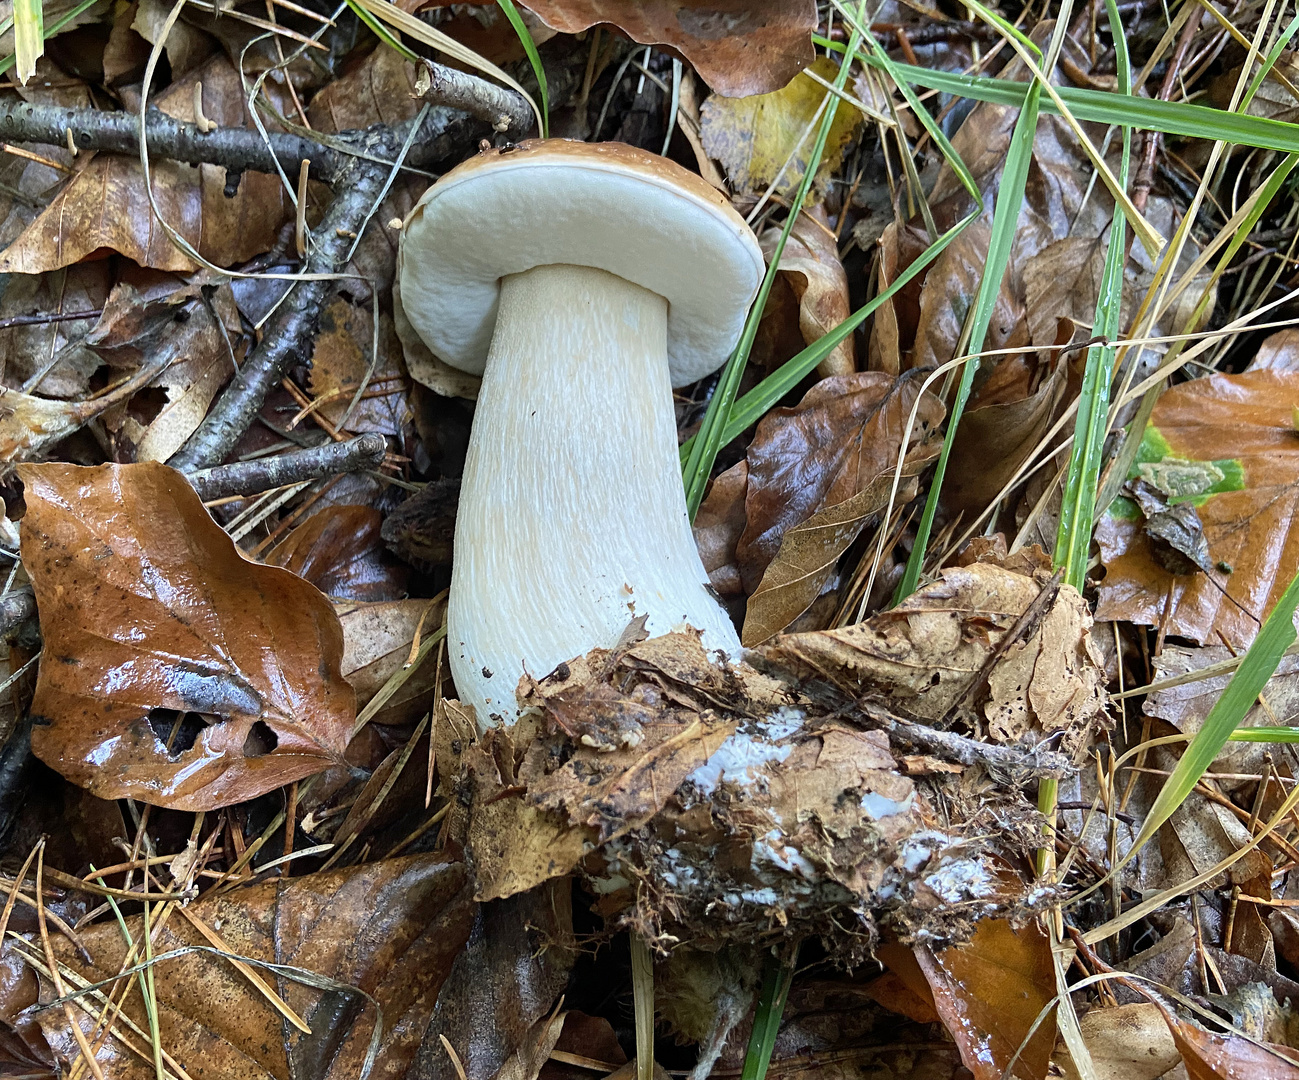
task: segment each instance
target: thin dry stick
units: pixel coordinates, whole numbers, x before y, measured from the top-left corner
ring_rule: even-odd
[[[43,901],[44,837],[37,843],[36,895],[38,927],[44,953],[57,995],[61,998],[66,996],[67,991],[59,970],[47,929]],[[85,1035],[74,1014],[71,1002],[63,1001],[63,1012],[81,1052],[96,1080],[104,1080],[104,1075],[89,1046]]]

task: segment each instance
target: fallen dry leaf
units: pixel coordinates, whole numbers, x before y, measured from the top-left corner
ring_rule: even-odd
[[[810,345],[843,322],[851,313],[847,275],[839,258],[835,236],[816,207],[796,220],[781,256],[779,271],[791,284],[794,297],[799,302],[799,327],[805,344]],[[855,369],[854,337],[850,336],[838,345],[818,366],[817,371],[823,377],[851,374]],[[769,262],[781,230],[774,227],[763,233],[760,241]]]
[[[190,1076],[245,1080],[308,1076],[322,1080],[349,1080],[359,1075],[376,1019],[375,1002],[383,1011],[383,1029],[372,1079],[401,1080],[414,1058],[444,981],[470,933],[476,907],[468,897],[464,865],[426,853],[294,878],[278,878],[193,900],[188,909],[237,956],[285,965],[334,982],[333,988],[312,987],[249,965],[313,1031],[309,1036],[293,1028],[228,960],[206,953],[193,953],[158,962],[153,969],[162,1046]],[[55,939],[56,956],[77,975],[93,981],[117,975],[127,952],[121,929],[109,920],[81,931],[95,963],[88,965],[62,937]],[[138,1056],[112,1036],[96,1056],[107,1080],[149,1080],[156,1076],[152,1060]],[[161,928],[155,908],[154,956],[189,945],[212,946],[191,921],[175,911]],[[36,1015],[50,1046],[67,1062],[78,1056],[77,1045],[61,1009],[44,1009]],[[138,993],[127,994],[124,1011],[145,1034],[142,1040],[119,1025],[115,1028],[148,1054],[148,1024]],[[96,1006],[91,998],[77,1019],[90,1039]],[[127,926],[136,942],[144,931],[140,915],[127,917]],[[52,998],[52,987],[43,980],[43,998]]]
[[[286,571],[249,562],[208,514],[183,476],[162,464],[86,467],[58,464],[20,466],[28,511],[22,522],[22,554],[34,586],[45,635],[45,650],[32,711],[43,720],[33,731],[33,750],[46,763],[103,798],[133,798],[177,809],[206,810],[251,798],[336,763],[346,746],[355,712],[355,696],[340,670],[344,642],[336,614],[318,590]]]
[[[105,249],[117,251],[140,265],[178,272],[193,271],[195,265],[165,235],[152,214],[138,160],[120,155],[102,153],[91,156],[43,213],[0,255],[0,272],[34,274],[73,264]],[[270,249],[291,208],[278,177],[250,171],[243,175],[235,198],[225,196],[225,170],[212,166],[190,166],[160,159],[151,165],[154,191],[162,217],[206,258],[220,266],[229,266]],[[252,126],[246,115],[242,82],[229,60],[219,55],[171,86],[151,102],[172,117],[193,121],[193,84],[202,81],[204,112],[210,119],[227,126]]]
[[[116,286],[105,307],[105,315],[84,340],[84,345],[113,366],[130,366],[131,362],[166,364],[148,384],[106,415],[105,424],[118,437],[119,455],[129,461],[164,461],[183,445],[206,415],[208,405],[233,372],[239,359],[233,350],[242,337],[239,315],[230,287],[195,283],[158,298],[141,295],[124,283]]]
[[[375,339],[372,313],[368,306],[353,306],[340,298],[325,308],[313,350],[309,388],[316,405],[315,414],[354,434],[373,432],[400,439],[409,426],[407,418],[411,411],[407,393],[408,381],[402,359],[402,348],[389,315],[381,314],[378,334],[379,358],[371,369],[370,358]],[[359,400],[356,393],[365,385]]]
[[[406,591],[406,570],[384,547],[380,534],[382,514],[373,507],[335,505],[318,511],[292,530],[266,557],[266,564],[283,567],[310,582],[328,596],[348,600],[373,602],[402,599]]]
[[[916,949],[916,957],[930,986],[937,1011],[961,1053],[961,1060],[977,1080],[1002,1080],[1015,1056],[1014,1074],[1028,1080],[1045,1080],[1055,1039],[1054,1023],[1044,1022],[1021,1049],[1041,1011],[1055,999],[1056,987],[1050,941],[1036,922],[1016,931],[1003,919],[981,921],[969,943],[935,953],[926,948]]]
[[[707,154],[721,163],[734,190],[744,193],[760,193],[780,175],[781,180],[774,190],[776,195],[789,195],[798,186],[807,167],[811,141],[805,141],[797,154],[794,149],[828,92],[821,84],[801,72],[781,90],[750,97],[735,98],[712,96],[701,106],[701,137]],[[852,106],[835,98],[835,115],[817,174],[817,188],[822,189],[840,165],[844,154],[862,122],[862,114]],[[823,79],[833,80],[839,69],[835,63],[823,57],[807,66]]]
[[[1165,392],[1156,405],[1129,477],[1153,483],[1168,495],[1170,504],[1191,503],[1199,515],[1215,571],[1173,575],[1157,558],[1137,507],[1126,498],[1118,497],[1098,523],[1096,534],[1106,572],[1099,591],[1096,618],[1165,626],[1166,633],[1204,644],[1227,644],[1238,651],[1247,648],[1276,599],[1299,570],[1299,531],[1295,527],[1296,493],[1294,477],[1299,469],[1299,448],[1290,413],[1299,400],[1299,374],[1265,369],[1234,375],[1214,375],[1176,385]]]
[[[575,34],[597,24],[613,24],[639,44],[666,45],[686,58],[712,90],[729,97],[765,94],[780,89],[814,61],[811,36],[817,21],[815,0],[682,0],[669,3],[659,0],[525,0],[526,6],[559,32]]]
[[[1209,1031],[1193,1021],[1182,1019],[1164,998],[1143,984],[1131,983],[1131,987],[1156,1005],[1166,1024],[1191,1080],[1297,1080],[1299,1076],[1299,1053],[1290,1047],[1259,1043],[1234,1034],[1220,1035]]]
[[[1096,1080],[1154,1080],[1175,1066],[1180,1056],[1158,1007],[1147,1001],[1105,1008],[1093,1008],[1080,1018],[1079,1025],[1083,1040],[1087,1047]],[[1079,1074],[1070,1055],[1061,1047],[1055,1058],[1069,1080],[1079,1080]]]
[[[1060,748],[1070,753],[1085,745],[1094,724],[1103,721],[1106,678],[1090,630],[1092,620],[1084,599],[1069,585],[1060,585],[1048,608],[1008,642],[1007,636],[1049,585],[1049,572],[1023,573],[989,563],[943,569],[940,580],[917,591],[897,606],[847,629],[785,635],[766,648],[771,656],[816,675],[829,678],[855,697],[874,696],[892,710],[925,723],[948,726],[963,714],[975,731],[985,728],[992,742],[1016,743],[1033,731],[1039,739],[1050,733],[1061,733]]]
[[[345,638],[341,672],[356,692],[358,709],[364,708],[392,675],[398,672],[408,660],[415,631],[423,624],[423,634],[428,635],[437,630],[444,618],[445,600],[407,599],[375,603],[340,602],[335,606]],[[431,706],[436,675],[436,663],[426,663],[414,672],[376,715],[375,722],[395,725],[415,722]]]
[[[13,326],[0,331],[0,358],[7,387],[18,390],[30,380],[41,377],[31,390],[49,398],[73,399],[85,395],[100,360],[90,349],[76,347],[98,320],[92,319]],[[96,311],[103,308],[114,283],[110,262],[104,260],[80,264],[47,274],[13,276],[0,299],[0,320],[51,312]]]

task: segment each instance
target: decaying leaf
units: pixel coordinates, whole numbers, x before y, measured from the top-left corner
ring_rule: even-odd
[[[664,45],[682,54],[714,92],[732,97],[770,93],[782,87],[813,61],[811,34],[817,23],[815,0],[688,0],[666,3],[661,0],[526,0],[526,5],[553,28],[564,33],[577,33],[597,24],[613,24],[638,43]]]
[[[1147,1001],[1106,1008],[1093,1008],[1080,1018],[1079,1024],[1084,1042],[1089,1052],[1096,1080],[1154,1080],[1175,1066],[1181,1058],[1158,1007]],[[1069,1080],[1078,1080],[1079,1074],[1069,1054],[1062,1052],[1055,1056]]]
[[[115,250],[143,266],[183,273],[196,268],[159,227],[150,206],[138,160],[102,152],[91,157],[41,215],[0,256],[0,272],[33,274],[67,266],[104,249]],[[225,170],[214,166],[190,166],[160,159],[151,166],[154,191],[162,217],[208,260],[225,267],[271,248],[290,207],[278,177],[250,171],[241,177],[238,193],[232,198],[225,196]],[[194,84],[202,82],[205,115],[226,126],[251,126],[245,111],[245,96],[240,77],[228,59],[219,55],[167,89],[152,104],[178,119],[193,121]]]
[[[389,316],[381,314],[378,335],[373,335],[373,315],[367,306],[353,306],[340,298],[324,310],[312,357],[310,387],[316,405],[315,413],[355,434],[372,431],[391,437],[400,437],[407,426],[407,416],[410,411],[406,391],[408,383],[402,359],[402,348]],[[379,347],[379,360],[371,368],[371,354],[376,336]]]
[[[162,370],[144,388],[105,417],[106,426],[118,436],[121,456],[134,461],[164,461],[180,448],[206,415],[207,407],[238,364],[235,346],[241,336],[239,314],[229,287],[196,282],[159,298],[140,294],[124,283],[116,286],[105,307],[105,315],[84,340],[84,345],[112,365],[126,367],[134,363],[162,366]]]
[[[308,581],[327,596],[348,600],[373,602],[401,599],[405,594],[406,570],[384,547],[380,534],[382,516],[376,508],[363,506],[331,506],[317,512],[291,531],[265,558],[269,565],[284,567]]]
[[[821,933],[842,943],[844,963],[863,955],[883,919],[903,936],[930,935],[937,941],[968,935],[972,916],[1015,908],[1024,899],[1024,884],[1003,871],[1016,835],[1004,827],[974,841],[950,812],[940,828],[926,795],[896,767],[887,735],[841,710],[828,710],[800,697],[791,685],[741,666],[713,667],[694,633],[672,634],[575,659],[542,681],[524,680],[520,701],[534,709],[512,729],[496,728],[471,746],[472,725],[448,717],[438,758],[455,777],[459,801],[469,803],[463,824],[480,900],[518,892],[577,868],[595,883],[606,919],[698,942],[750,941],[756,932]]]
[[[992,919],[980,923],[969,943],[935,953],[926,948],[916,949],[916,957],[929,984],[938,1013],[957,1044],[963,1062],[977,1080],[1001,1080],[1015,1057],[1014,1075],[1030,1080],[1045,1080],[1055,1038],[1054,1023],[1044,1023],[1028,1038],[1040,1012],[1055,999],[1056,985],[1049,938],[1036,922],[1017,930],[1004,920]]]
[[[723,597],[743,595],[743,586],[736,560],[735,549],[746,523],[745,506],[748,478],[748,461],[742,461],[714,478],[693,522],[693,532],[700,556],[713,588]]]
[[[159,962],[153,969],[162,1046],[191,1077],[209,1076],[240,1080],[309,1076],[323,1080],[351,1080],[360,1074],[380,1006],[383,1026],[373,1078],[400,1080],[412,1063],[442,986],[471,930],[476,906],[469,900],[464,865],[427,853],[293,878],[275,878],[226,893],[212,892],[189,905],[190,919],[175,911],[161,928],[154,913],[154,956],[193,945],[211,948],[213,943],[196,927],[200,922],[236,956],[289,966],[326,983],[314,987],[250,966],[312,1030],[308,1035],[294,1028],[228,959],[209,953],[192,953]],[[55,939],[56,956],[77,976],[95,982],[118,974],[128,950],[120,928],[109,920],[82,931],[94,964],[87,964],[63,938]],[[156,1074],[151,1056],[141,1057],[115,1036],[108,1038],[97,1056],[107,1080],[152,1080]],[[78,1048],[61,1008],[43,1009],[35,1015],[52,1049],[67,1062],[78,1056]],[[113,1028],[149,1056],[148,1022],[138,993],[127,994],[124,1011],[144,1038],[119,1024]],[[78,1022],[91,1040],[99,1004],[83,997],[89,1011],[77,1011]],[[132,938],[138,942],[144,932],[140,915],[126,919]],[[42,998],[53,998],[53,986],[42,980]]]
[[[780,176],[780,183],[774,188],[776,195],[788,195],[798,186],[807,167],[812,140],[806,140],[795,153],[801,136],[829,92],[810,76],[800,73],[782,89],[752,97],[734,98],[712,96],[701,107],[701,135],[706,152],[722,164],[732,187],[738,192],[759,193]],[[846,150],[861,125],[863,115],[851,105],[833,98],[836,111],[817,176],[821,188],[838,168]],[[839,68],[824,56],[807,66],[822,79],[833,80]]]
[[[22,525],[22,557],[33,581],[45,636],[45,652],[32,711],[42,719],[32,734],[33,752],[68,778],[106,799],[129,797],[178,809],[209,809],[247,799],[321,770],[339,759],[350,735],[356,697],[340,672],[344,639],[335,613],[319,591],[289,572],[248,562],[208,514],[183,476],[164,465],[146,464],[86,468],[61,464],[21,466],[27,509]]]
[[[1015,743],[1031,732],[1038,738],[1060,732],[1062,749],[1072,753],[1084,746],[1093,726],[1104,718],[1105,678],[1090,630],[1092,620],[1084,599],[1069,585],[1052,586],[1047,569],[1032,570],[1025,559],[1016,569],[987,562],[944,569],[940,580],[923,588],[893,608],[847,629],[786,635],[767,648],[776,658],[831,680],[855,696],[875,695],[893,711],[930,724],[949,725],[961,717],[996,742]]]
[[[824,215],[814,209],[798,216],[781,256],[779,271],[789,281],[799,305],[799,326],[804,343],[810,345],[840,324],[851,313],[847,275],[839,258],[835,234],[823,219]],[[818,373],[824,377],[849,374],[856,370],[854,340],[850,335],[818,366]],[[760,237],[764,252],[769,262],[781,230],[773,226]]]
[[[1098,523],[1096,534],[1106,572],[1099,593],[1097,618],[1165,626],[1166,632],[1204,644],[1226,643],[1239,651],[1248,646],[1275,601],[1299,569],[1299,529],[1295,528],[1296,494],[1294,477],[1299,469],[1299,446],[1289,412],[1299,397],[1299,374],[1263,368],[1238,375],[1214,375],[1173,386],[1157,402],[1129,478],[1155,484],[1173,506],[1190,503],[1201,520],[1213,571],[1173,574],[1158,560],[1136,504],[1118,497]]]

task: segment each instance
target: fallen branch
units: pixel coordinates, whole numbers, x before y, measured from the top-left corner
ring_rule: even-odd
[[[983,742],[949,731],[945,731],[900,719],[874,703],[863,701],[857,705],[878,727],[905,743],[953,763],[968,766],[981,764],[1018,784],[1037,778],[1062,778],[1073,775],[1076,771],[1066,754],[1044,749],[1028,749]]]
[[[415,92],[418,97],[430,103],[460,110],[490,125],[497,133],[521,137],[533,127],[534,117],[530,103],[516,92],[450,67],[423,58],[416,77]]]
[[[274,456],[229,464],[191,474],[187,478],[204,501],[254,494],[291,484],[374,468],[382,462],[386,451],[385,440],[380,434],[371,432],[343,442],[330,442],[321,446],[292,451]],[[3,630],[3,602],[0,602],[0,630]]]
[[[317,278],[301,281],[265,328],[264,335],[243,363],[203,422],[168,464],[184,473],[198,472],[221,463],[254,420],[271,388],[279,383],[288,367],[310,353],[306,345],[314,335],[319,313],[338,285],[334,279]],[[335,273],[342,270],[360,226],[379,198],[391,168],[362,158],[351,158],[335,180],[336,193],[314,234],[318,239],[312,251],[311,272]],[[365,148],[379,155],[396,153],[395,136],[391,130],[379,128],[368,133]]]

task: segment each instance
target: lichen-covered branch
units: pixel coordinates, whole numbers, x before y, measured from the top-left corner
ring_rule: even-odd
[[[286,485],[375,468],[382,462],[386,451],[385,439],[372,431],[352,439],[221,466],[191,474],[187,478],[203,500],[208,501],[233,496],[251,495]],[[0,604],[0,620],[4,614]]]

